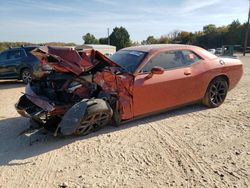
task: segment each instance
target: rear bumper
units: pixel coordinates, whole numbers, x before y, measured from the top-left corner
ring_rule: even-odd
[[[236,86],[239,82],[241,79],[243,75],[243,64],[241,63],[232,67],[230,72],[228,73],[229,81],[229,90],[231,90],[236,87]]]

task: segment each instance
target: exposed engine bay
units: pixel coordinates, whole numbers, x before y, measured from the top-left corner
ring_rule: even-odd
[[[123,120],[129,119],[133,117],[132,104],[132,95],[133,75],[131,74],[99,52],[94,50],[91,50],[79,52],[70,48],[61,48],[47,46],[33,50],[32,54],[38,58],[40,62],[40,66],[33,71],[33,79],[31,83],[26,86],[25,92],[16,105],[16,109],[22,116],[29,117],[38,124],[55,133],[55,135],[59,134],[68,135],[72,134],[85,135],[96,129],[98,129],[108,123],[118,124]]]

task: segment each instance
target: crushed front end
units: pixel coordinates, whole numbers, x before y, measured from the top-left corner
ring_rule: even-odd
[[[46,48],[33,50],[33,54],[40,60],[41,64],[33,74],[34,78],[30,84],[26,86],[25,92],[16,105],[17,112],[22,116],[30,118],[39,125],[57,134],[61,133],[65,135],[69,135],[78,132],[80,128],[86,130],[82,135],[90,132],[90,128],[85,126],[92,126],[91,130],[97,129],[99,125],[102,125],[107,122],[107,117],[111,122],[116,124],[125,119],[129,119],[133,117],[132,108],[132,90],[133,76],[125,71],[120,67],[103,55],[97,51],[92,50],[84,52],[78,52],[72,49],[66,48],[60,48],[44,47]],[[96,122],[92,123],[86,124],[86,118],[89,118],[92,114],[96,114]],[[106,119],[103,117],[99,114],[105,114]],[[85,122],[84,127],[82,122]],[[64,132],[61,130],[68,130]]]

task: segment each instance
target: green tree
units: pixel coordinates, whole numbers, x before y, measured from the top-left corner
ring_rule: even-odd
[[[108,38],[99,38],[99,43],[102,44],[108,44]]]
[[[226,43],[229,44],[241,44],[243,45],[244,38],[245,34],[245,30],[244,23],[242,26],[238,20],[236,20],[234,21],[230,24],[228,26],[228,32],[226,34]]]
[[[179,30],[175,30],[171,32],[168,34],[168,37],[172,44],[173,43],[179,43],[178,38],[178,36],[180,32]]]
[[[189,44],[191,41],[191,37],[192,37],[191,33],[184,31],[180,31],[182,32],[178,33],[177,40],[181,42],[179,43],[185,44]]]
[[[148,38],[146,40],[146,44],[157,44],[158,42],[156,38],[153,37],[155,36],[148,36]]]
[[[210,24],[203,27],[203,32],[206,34],[208,34],[216,32],[217,30],[216,26],[214,24]]]
[[[148,36],[147,39],[142,41],[141,43],[142,45],[153,44],[166,44],[170,43],[170,40],[168,36],[162,35],[164,36],[159,37],[161,38],[156,38],[153,36]]]
[[[112,45],[116,46],[117,50],[130,46],[131,42],[130,40],[130,36],[127,30],[123,27],[115,27],[113,30],[113,31],[110,36],[110,41],[111,45]]]
[[[231,30],[235,30],[240,28],[241,26],[240,22],[238,21],[240,20],[235,20],[230,24],[229,25],[229,32]]]
[[[87,33],[87,34],[83,36],[84,44],[98,44],[99,42],[100,41],[96,39],[95,36],[89,33]]]
[[[133,41],[133,43],[132,41],[130,45],[133,46],[139,46],[141,44],[137,41]]]
[[[221,47],[223,42],[221,39],[221,35],[218,31],[217,27],[213,24],[210,24],[203,27],[203,29],[204,34],[201,38],[202,44],[208,48]]]
[[[160,37],[157,42],[159,44],[166,44],[171,43],[171,40],[167,37],[169,36],[164,36],[164,35]]]

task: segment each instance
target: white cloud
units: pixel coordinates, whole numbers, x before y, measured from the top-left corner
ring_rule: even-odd
[[[75,8],[68,6],[60,4],[59,1],[56,3],[41,1],[40,2],[33,0],[21,0],[19,1],[6,1],[6,6],[1,6],[0,9],[2,11],[19,10],[38,10],[57,11],[65,12],[77,10]]]
[[[182,5],[182,11],[186,13],[194,12],[194,11],[206,8],[210,6],[215,5],[221,2],[222,2],[222,0],[198,0],[200,1],[194,0],[186,0]],[[226,3],[226,1],[223,1],[224,2]]]
[[[98,3],[100,3],[108,5],[118,5],[118,2],[113,0],[92,0]]]

